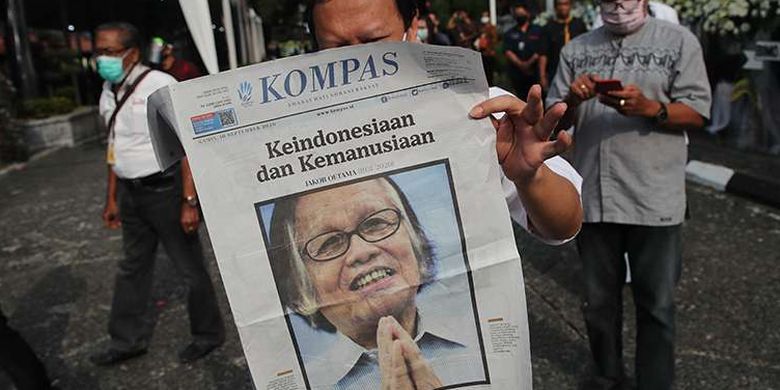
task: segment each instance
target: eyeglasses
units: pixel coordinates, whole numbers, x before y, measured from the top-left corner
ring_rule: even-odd
[[[307,242],[304,247],[305,254],[314,261],[323,262],[332,260],[346,253],[350,249],[352,235],[358,235],[360,238],[369,243],[375,243],[383,240],[393,235],[398,229],[400,225],[401,216],[399,211],[390,208],[378,211],[368,216],[351,232],[337,231],[329,232],[318,235]]]
[[[610,12],[616,12],[619,7],[626,11],[632,11],[636,9],[643,0],[595,0],[595,4],[601,7],[603,11]]]

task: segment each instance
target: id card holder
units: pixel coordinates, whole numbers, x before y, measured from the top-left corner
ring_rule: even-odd
[[[106,160],[108,165],[114,165],[115,163],[114,145],[113,142],[109,142],[108,145],[107,149]]]

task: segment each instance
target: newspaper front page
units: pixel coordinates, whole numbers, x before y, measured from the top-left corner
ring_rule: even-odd
[[[468,110],[488,97],[488,89],[478,51],[404,43],[379,43],[326,51],[270,62],[171,86],[152,96],[149,119],[160,164],[167,167],[186,151],[221,274],[255,385],[257,389],[423,389],[428,388],[531,389],[531,370],[526,307],[522,274],[495,154],[495,131],[488,120],[469,120]]]

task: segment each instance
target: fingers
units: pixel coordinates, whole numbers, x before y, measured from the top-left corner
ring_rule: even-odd
[[[441,382],[428,361],[424,357],[418,346],[410,338],[410,341],[397,340],[400,344],[403,350],[403,354],[407,364],[413,384],[417,390],[432,390],[442,386]]]
[[[472,108],[469,114],[473,119],[481,119],[496,113],[505,113],[509,115],[516,116],[521,114],[526,105],[525,103],[513,96],[507,95],[503,95],[485,101]]]
[[[607,95],[599,95],[599,102],[600,102],[617,110],[620,110],[623,105],[624,107],[626,103],[626,99],[611,96]],[[621,101],[624,103],[621,105]]]
[[[415,390],[415,387],[410,376],[409,369],[405,358],[404,358],[402,342],[399,340],[395,340],[392,344],[391,358],[392,362],[392,370],[389,388],[393,390]]]
[[[564,115],[568,107],[564,102],[556,104],[545,113],[541,121],[534,127],[534,131],[538,139],[544,141],[548,140],[553,131],[555,130],[560,120]]]
[[[561,131],[558,135],[555,141],[549,141],[543,146],[542,151],[543,159],[546,160],[561,154],[570,148],[573,142],[571,136],[565,131]]]
[[[542,118],[544,114],[544,108],[542,100],[542,93],[540,85],[533,85],[529,91],[527,99],[527,103],[521,114],[523,120],[528,124],[537,124]]]
[[[381,380],[383,390],[388,390],[392,381],[394,365],[393,364],[393,356],[394,352],[392,335],[386,318],[381,318],[377,328],[377,336],[378,356]]]
[[[570,88],[571,92],[575,94],[579,99],[583,101],[591,99],[595,96],[595,81],[600,79],[597,75],[582,75],[576,79]]]

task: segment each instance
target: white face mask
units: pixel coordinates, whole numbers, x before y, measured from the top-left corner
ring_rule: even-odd
[[[428,29],[426,28],[418,28],[417,33],[417,38],[422,42],[426,42],[428,38],[429,34]]]
[[[624,1],[619,5],[610,6],[606,7],[602,5],[601,10],[601,14],[605,27],[612,33],[620,35],[626,35],[637,31],[643,26],[646,21],[647,17],[644,7],[645,3],[644,0],[630,1]],[[625,9],[626,5],[630,9]]]
[[[482,24],[488,24],[490,22],[490,18],[488,17],[482,17],[480,20]]]

